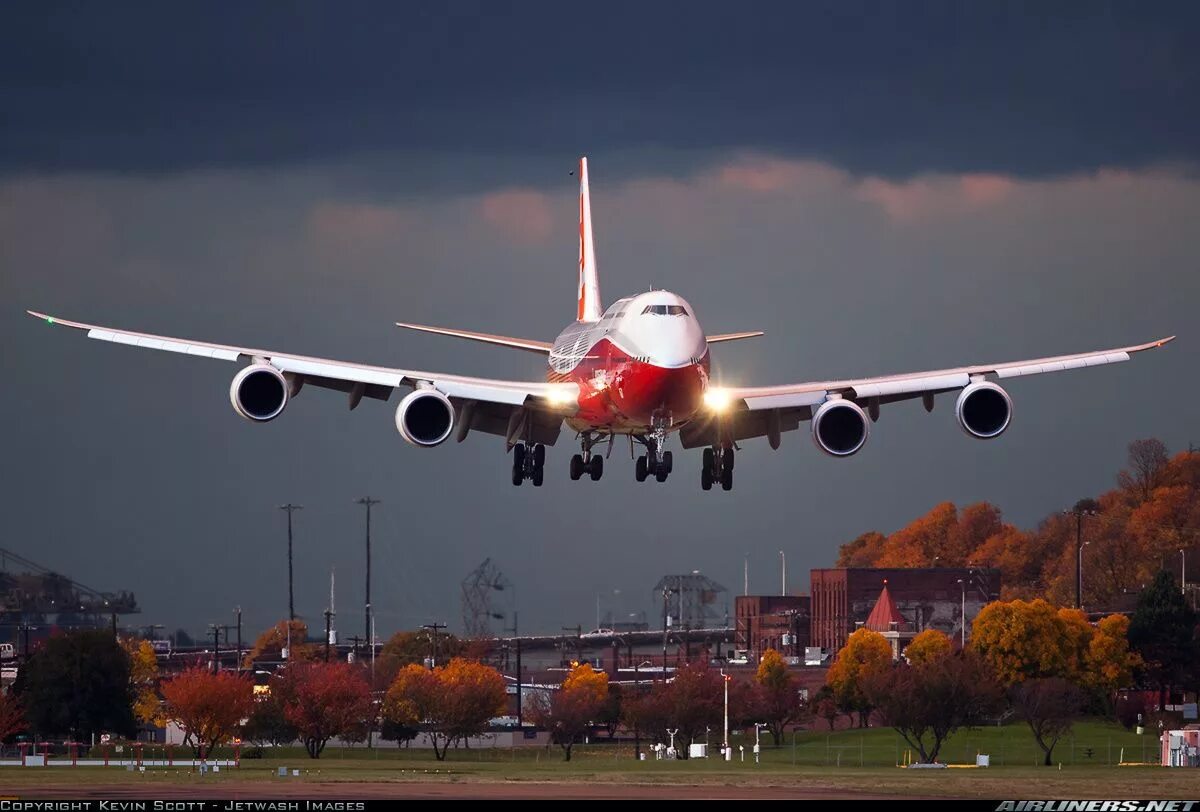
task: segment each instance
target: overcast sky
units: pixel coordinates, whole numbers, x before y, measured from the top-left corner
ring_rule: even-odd
[[[460,627],[460,581],[487,556],[514,582],[524,632],[594,624],[596,600],[619,613],[654,609],[650,589],[661,574],[698,570],[740,592],[743,556],[750,555],[752,591],[779,590],[779,549],[787,552],[790,589],[808,589],[807,568],[831,565],[839,544],[867,530],[893,531],[941,500],[995,502],[1020,526],[1111,486],[1129,440],[1158,435],[1174,450],[1200,440],[1195,414],[1200,336],[1190,335],[1200,295],[1200,56],[1191,40],[1200,18],[1196,3],[1055,4],[1055,11],[1004,4],[607,4],[584,15],[562,3],[353,4],[168,5],[34,3],[0,8],[0,267],[4,546],[102,590],[135,589],[147,622],[200,631],[241,607],[252,630],[286,614],[285,518],[275,505],[296,501],[296,609],[316,624],[327,604],[329,571],[336,566],[342,634],[362,633],[363,494],[377,497],[373,591],[380,634],[437,620]],[[307,389],[276,422],[256,427],[233,414],[226,394],[235,366],[91,342],[24,317],[24,308],[139,330],[421,369],[534,379],[543,373],[533,356],[398,331],[399,319],[550,340],[573,316],[575,283],[574,158],[589,154],[601,289],[607,300],[655,285],[687,297],[709,333],[764,328],[767,337],[713,350],[721,381],[760,384],[901,371],[1105,348],[1179,333],[1178,343],[1123,365],[1013,381],[1014,425],[1000,440],[976,442],[957,429],[950,397],[927,416],[918,403],[887,407],[864,452],[844,461],[821,456],[805,431],[790,433],[777,453],[760,440],[744,444],[733,493],[699,490],[699,451],[681,453],[668,483],[635,483],[627,448],[619,444],[600,483],[568,481],[569,433],[548,452],[546,486],[512,488],[502,439],[479,435],[429,451],[405,445],[393,428],[391,405],[369,400],[351,414],[340,394]]]

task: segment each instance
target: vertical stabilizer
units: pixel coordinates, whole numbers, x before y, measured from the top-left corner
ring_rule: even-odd
[[[577,315],[577,321],[596,321],[600,319],[603,310],[600,297],[593,238],[587,163],[587,157],[581,157],[579,164],[579,269]]]

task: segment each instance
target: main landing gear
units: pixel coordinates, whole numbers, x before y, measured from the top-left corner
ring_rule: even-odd
[[[520,486],[525,479],[529,479],[535,487],[541,487],[543,483],[545,456],[545,446],[540,443],[527,446],[523,443],[518,443],[512,447],[513,458],[512,479],[513,486]]]
[[[663,450],[661,439],[650,437],[643,440],[647,453],[638,457],[635,466],[635,477],[638,482],[643,482],[650,476],[654,477],[657,482],[665,482],[673,468],[673,452]]]
[[[599,441],[588,432],[582,436],[582,454],[573,455],[570,462],[570,479],[577,482],[585,474],[589,475],[592,481],[599,481],[603,474],[604,458],[597,453],[593,453],[592,448]]]
[[[728,491],[732,489],[733,481],[734,457],[734,448],[711,447],[704,449],[701,474],[701,488],[706,491],[710,490],[715,482],[719,482],[723,490]]]

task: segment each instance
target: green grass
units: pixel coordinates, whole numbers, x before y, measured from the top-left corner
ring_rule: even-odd
[[[717,759],[681,761],[634,761],[631,745],[576,745],[571,763],[563,762],[560,748],[452,749],[444,763],[435,761],[430,750],[384,749],[328,749],[320,760],[310,760],[300,748],[267,749],[268,759],[244,759],[241,768],[203,776],[186,769],[149,769],[145,774],[117,768],[0,769],[0,791],[37,787],[44,790],[61,787],[66,795],[87,786],[130,784],[187,784],[198,789],[233,782],[309,781],[322,783],[431,781],[604,783],[777,786],[813,791],[961,797],[1186,797],[1195,795],[1195,772],[1151,767],[1115,766],[1123,746],[1125,761],[1157,761],[1157,733],[1140,737],[1116,725],[1084,721],[1058,747],[1053,768],[1041,767],[1040,751],[1023,724],[959,732],[946,744],[943,761],[973,764],[977,751],[991,755],[991,769],[903,770],[895,766],[907,746],[892,729],[802,732],[779,747],[765,746],[761,764],[752,763],[753,732],[731,739],[747,746],[746,761],[723,762]],[[278,766],[302,770],[300,778],[277,778]],[[715,746],[719,733],[709,738]]]

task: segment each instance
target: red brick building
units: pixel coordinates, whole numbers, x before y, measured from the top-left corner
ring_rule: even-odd
[[[929,628],[939,629],[957,640],[961,639],[963,608],[965,602],[968,639],[971,623],[985,603],[1000,599],[1001,573],[995,568],[921,568],[899,569],[838,568],[811,570],[811,644],[833,652],[841,648],[852,631],[866,622],[879,599],[885,580],[894,608],[914,634]]]
[[[756,663],[766,649],[773,648],[786,656],[803,656],[805,647],[809,645],[810,615],[810,598],[806,595],[793,596],[736,596],[735,601],[735,648],[749,652],[750,662]]]

